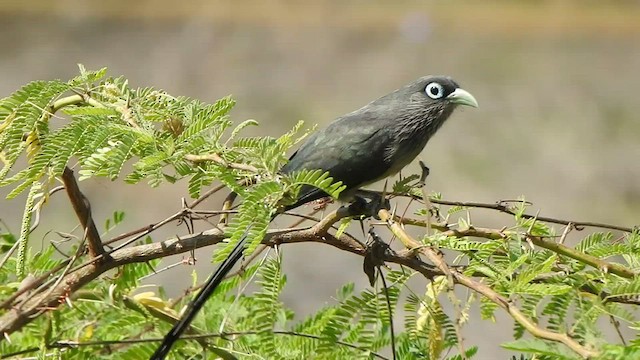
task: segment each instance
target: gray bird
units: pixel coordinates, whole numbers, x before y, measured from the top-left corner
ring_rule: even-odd
[[[478,107],[476,99],[448,76],[425,76],[370,103],[360,109],[336,119],[327,127],[311,135],[290,158],[288,162],[280,171],[284,174],[305,170],[320,170],[328,172],[334,181],[341,181],[346,187],[340,196],[341,200],[350,200],[360,188],[397,173],[416,158],[431,137],[442,125],[458,105]],[[173,344],[187,327],[211,294],[242,255],[247,239],[243,239],[234,248],[229,256],[209,279],[180,320],[165,337],[163,342],[151,358],[155,360],[164,359]],[[303,186],[296,201],[284,209],[292,209],[328,195],[322,191],[312,186]]]
[[[470,93],[460,88],[451,78],[442,76],[425,76],[389,94],[384,96],[353,112],[338,118],[327,127],[313,134],[291,157],[286,165],[281,169],[281,173],[289,173],[306,169],[320,169],[328,172],[335,181],[341,181],[347,187],[340,198],[349,199],[355,191],[362,187],[395,174],[415,159],[431,137],[442,125],[457,105],[478,106],[477,101]],[[301,190],[297,201],[286,208],[293,208],[328,195],[316,188],[307,185]]]

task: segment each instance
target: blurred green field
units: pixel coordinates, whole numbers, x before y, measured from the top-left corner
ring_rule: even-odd
[[[75,1],[54,2],[42,0],[34,0],[27,2],[16,0],[5,0],[1,6],[0,11],[8,15],[49,16],[80,16],[97,19],[161,21],[178,22],[200,20],[259,26],[276,27],[284,29],[302,26],[336,26],[350,28],[394,28],[405,16],[408,10],[420,9],[436,15],[436,22],[451,31],[520,36],[552,36],[560,32],[577,35],[582,34],[632,35],[640,32],[640,10],[637,1],[629,0],[601,1],[570,0],[562,1],[506,1],[438,1],[410,0],[388,1],[383,0],[369,1],[352,1],[328,0],[311,2],[299,0],[288,1],[230,0],[219,1],[193,0],[181,2],[178,7],[174,1],[160,0],[91,2]]]

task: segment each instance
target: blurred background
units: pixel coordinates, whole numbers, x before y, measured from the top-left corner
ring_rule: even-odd
[[[301,119],[321,126],[424,74],[449,74],[478,99],[481,108],[457,111],[420,156],[432,168],[427,187],[450,200],[491,202],[523,196],[534,203],[531,212],[547,216],[631,225],[640,224],[640,1],[428,1],[424,0],[376,1],[230,1],[83,1],[5,0],[0,3],[0,97],[6,96],[30,80],[74,77],[79,62],[91,70],[107,66],[111,75],[128,77],[132,86],[150,86],[211,102],[230,93],[238,102],[231,115],[236,122],[252,118],[262,123],[251,134],[279,136]],[[337,286],[354,280],[360,289],[368,285],[361,269],[361,259],[322,245],[285,246],[284,261],[289,275],[284,302],[303,316],[332,301]],[[124,186],[100,179],[81,182],[98,219],[108,218],[113,211],[128,209],[125,222],[116,232],[120,233],[159,220],[178,211],[187,184],[149,189],[146,185]],[[508,353],[497,346],[511,337],[511,320],[499,316],[496,324],[476,318],[463,331],[467,344],[480,344],[480,358],[506,358]],[[44,221],[30,241],[43,244],[52,239],[51,230],[68,231],[77,223],[64,195],[58,194],[43,212]],[[170,295],[178,295],[190,280],[191,266],[183,266],[152,278],[152,283],[166,285]],[[20,199],[0,201],[0,217],[13,232],[18,232],[23,203]],[[500,226],[512,223],[507,216],[474,211],[472,219],[479,226]],[[199,253],[198,274],[203,281],[211,269],[211,248]],[[184,228],[167,228],[153,236],[156,241],[184,232]],[[205,206],[220,207],[220,198],[213,198]]]

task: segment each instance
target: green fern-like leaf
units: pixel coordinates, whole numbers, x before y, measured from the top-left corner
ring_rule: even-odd
[[[613,235],[609,233],[607,234],[600,232],[594,232],[583,239],[576,245],[575,249],[579,251],[587,253],[594,247],[605,242],[609,242]]]
[[[635,298],[640,296],[640,278],[636,278],[630,279],[617,279],[609,288],[609,297],[623,297]]]
[[[214,105],[203,106],[198,102],[194,101],[183,109],[187,121],[185,129],[178,137],[178,141],[186,143],[192,142],[198,138],[210,135],[211,130],[217,122],[225,127],[229,125],[225,116],[235,104],[231,98],[227,97],[219,100]]]
[[[521,311],[527,316],[534,321],[537,321],[537,308],[540,304],[544,296],[539,294],[522,295],[523,301],[521,308]],[[514,328],[514,339],[520,339],[524,334],[525,330],[523,326],[519,323],[515,321]]]
[[[481,318],[487,320],[491,320],[495,321],[495,317],[494,314],[498,307],[498,305],[488,299],[487,299],[483,297],[481,299],[480,297],[480,302]]]
[[[545,260],[539,263],[535,263],[528,267],[524,269],[519,273],[514,282],[514,290],[517,291],[522,287],[529,285],[529,283],[539,275],[550,271],[554,263],[557,259],[557,255],[551,255]]]
[[[278,183],[270,181],[258,184],[245,193],[245,199],[239,209],[239,214],[230,225],[231,238],[224,248],[217,252],[215,256],[215,261],[220,261],[227,257],[231,250],[237,243],[243,239],[248,239],[249,241],[246,246],[245,254],[251,254],[263,239],[273,214],[275,205],[281,198],[282,191]]]
[[[282,274],[279,259],[270,259],[259,269],[259,279],[257,283],[262,289],[254,295],[254,305],[252,309],[252,316],[255,324],[254,329],[262,334],[261,349],[262,355],[271,358],[280,358],[276,337],[271,332],[277,325],[280,321],[283,308],[279,300],[280,294],[286,282],[285,278]]]
[[[548,329],[559,332],[564,331],[564,323],[566,320],[566,316],[573,297],[572,294],[566,293],[568,294],[560,294],[551,296],[549,302],[545,306],[542,315],[548,316]]]
[[[0,150],[4,158],[4,166],[0,173],[0,181],[3,181],[17,160],[29,146],[42,142],[42,138],[48,134],[49,106],[56,98],[69,89],[68,85],[59,81],[36,81],[26,85],[8,97],[0,100],[0,146]],[[28,135],[27,140],[22,139],[26,133]]]
[[[297,188],[298,190],[300,186],[305,185],[316,187],[328,194],[330,196],[337,198],[342,191],[347,187],[340,182],[336,182],[334,183],[328,172],[323,172],[320,170],[304,170],[294,174],[285,176],[285,178],[292,188]]]

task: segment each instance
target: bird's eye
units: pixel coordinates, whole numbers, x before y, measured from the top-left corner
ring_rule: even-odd
[[[433,99],[438,99],[443,97],[444,95],[444,88],[440,84],[436,82],[431,82],[433,83],[430,83],[426,86],[425,91],[428,96]]]

